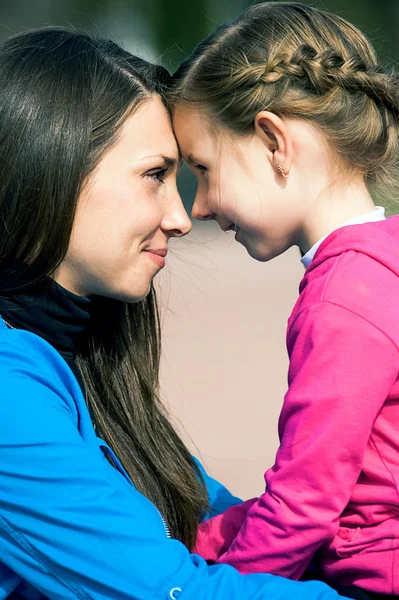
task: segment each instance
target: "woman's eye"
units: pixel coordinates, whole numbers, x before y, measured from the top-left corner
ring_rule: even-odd
[[[204,165],[198,164],[193,167],[202,173],[204,173],[208,170],[207,169]]]
[[[164,178],[168,170],[168,168],[163,168],[152,172],[146,173],[144,176],[163,184],[164,182]]]

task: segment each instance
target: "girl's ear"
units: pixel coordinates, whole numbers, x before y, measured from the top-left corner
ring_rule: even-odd
[[[277,171],[278,167],[282,168],[284,173],[288,175],[290,174],[293,158],[293,143],[289,132],[283,120],[272,112],[266,111],[261,111],[256,115],[254,123],[255,127],[255,134],[259,136],[266,147],[272,167]]]

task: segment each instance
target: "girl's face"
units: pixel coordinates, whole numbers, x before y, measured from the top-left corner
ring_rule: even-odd
[[[232,229],[236,231],[235,239],[243,245],[251,256],[260,261],[267,261],[283,252],[293,245],[300,243],[301,230],[304,218],[303,211],[304,205],[297,196],[297,189],[277,172],[278,150],[273,132],[257,126],[254,133],[246,137],[232,136],[227,133],[216,132],[208,118],[194,107],[182,105],[176,108],[173,119],[174,129],[182,155],[198,179],[198,187],[192,211],[193,218],[204,220],[214,219],[224,231]]]
[[[159,97],[155,96],[144,103],[125,123],[116,142],[103,157],[80,195],[68,252],[54,277],[62,286],[81,296],[98,295],[133,302],[141,300],[148,294],[153,277],[164,267],[169,239],[187,234],[191,228],[190,220],[183,207],[176,185],[176,178],[180,157],[168,114]]]

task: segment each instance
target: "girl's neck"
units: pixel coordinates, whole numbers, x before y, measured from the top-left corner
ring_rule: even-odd
[[[328,235],[348,221],[356,218],[373,211],[375,208],[373,200],[364,182],[357,181],[345,186],[338,185],[324,193],[319,195],[315,201],[311,203],[302,228],[299,234],[298,245],[301,251],[305,253],[322,238]]]

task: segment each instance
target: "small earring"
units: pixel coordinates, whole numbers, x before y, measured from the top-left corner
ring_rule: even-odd
[[[285,175],[283,167],[280,165],[278,165],[277,168],[277,172],[285,178],[289,179],[288,178],[292,175],[290,173]]]

